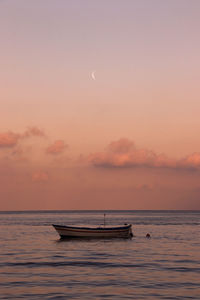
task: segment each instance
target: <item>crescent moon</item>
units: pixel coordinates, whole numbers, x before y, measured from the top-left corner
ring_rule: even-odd
[[[95,72],[94,70],[91,74],[92,79],[95,80],[96,80],[95,76]]]

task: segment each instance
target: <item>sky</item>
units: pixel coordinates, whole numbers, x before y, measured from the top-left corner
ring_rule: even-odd
[[[200,1],[196,0],[108,0],[0,0],[0,210],[67,209],[200,209],[200,84]]]

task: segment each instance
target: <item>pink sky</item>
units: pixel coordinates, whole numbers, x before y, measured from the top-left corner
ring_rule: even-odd
[[[0,111],[1,115],[0,132],[0,210],[47,209],[200,209],[200,141],[199,137],[200,127],[200,59],[200,2],[196,0],[171,0],[167,1],[153,0],[107,1],[77,0],[73,1],[53,0],[18,1],[2,0],[0,4],[0,35],[1,39],[0,62]],[[91,75],[95,69],[95,81]]]

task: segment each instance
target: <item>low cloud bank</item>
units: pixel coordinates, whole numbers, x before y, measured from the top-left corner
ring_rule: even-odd
[[[168,158],[165,154],[158,154],[153,151],[146,149],[139,149],[135,146],[134,142],[125,138],[123,138],[116,141],[111,142],[108,146],[105,151],[91,154],[89,158],[90,163],[96,167],[113,168],[132,168],[136,167],[157,168],[181,169],[200,170],[200,153],[194,153],[183,158],[178,160]]]

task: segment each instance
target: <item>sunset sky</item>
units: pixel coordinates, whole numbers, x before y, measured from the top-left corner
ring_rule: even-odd
[[[0,210],[55,209],[200,209],[200,33],[200,0],[194,0],[65,0],[0,0],[0,206]],[[94,71],[95,78],[91,78]]]

